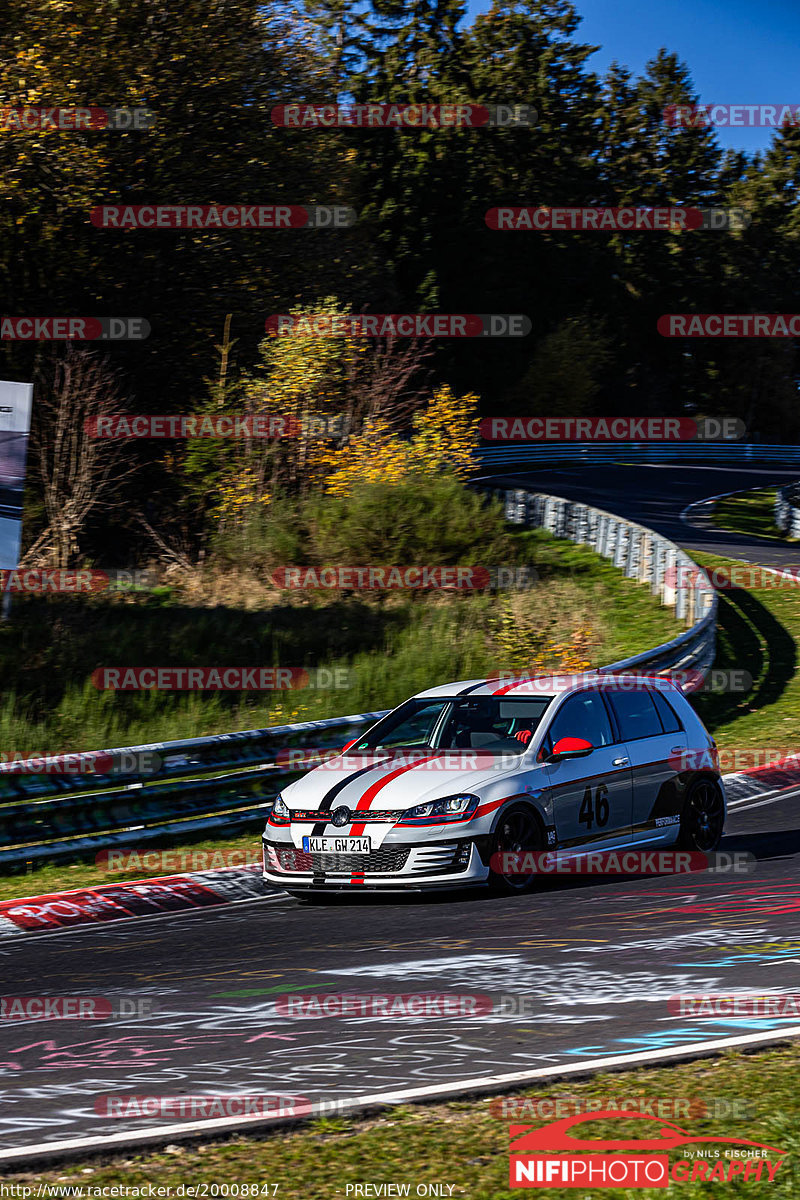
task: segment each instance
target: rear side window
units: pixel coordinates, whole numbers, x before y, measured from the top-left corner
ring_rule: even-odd
[[[620,691],[608,689],[607,697],[613,708],[620,728],[622,739],[628,741],[663,734],[662,726],[652,698],[649,692],[640,688],[632,691]]]
[[[681,731],[683,727],[678,717],[666,697],[658,690],[654,689],[652,696],[662,722],[663,727],[665,732],[670,733]]]

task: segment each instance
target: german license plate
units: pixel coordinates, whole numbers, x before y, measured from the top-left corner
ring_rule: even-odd
[[[371,850],[371,839],[367,837],[344,836],[338,837],[327,836],[321,837],[304,836],[302,840],[303,851],[309,853],[332,853],[369,854]]]

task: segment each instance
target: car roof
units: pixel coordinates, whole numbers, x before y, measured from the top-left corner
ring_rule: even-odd
[[[656,687],[660,690],[681,694],[681,690],[675,682],[667,677],[643,674],[590,671],[575,674],[527,675],[514,676],[509,673],[496,675],[488,678],[458,681],[425,690],[415,695],[413,699],[425,699],[486,696],[547,697],[551,698],[572,691],[576,692],[590,687],[626,691],[632,691],[644,687]]]

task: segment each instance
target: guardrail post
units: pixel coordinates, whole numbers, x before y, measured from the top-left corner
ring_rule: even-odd
[[[629,528],[627,529],[627,550],[625,560],[625,575],[629,578],[637,578],[639,561],[641,536],[639,531]]]
[[[676,556],[676,577],[675,600],[674,610],[677,620],[684,620],[688,610],[688,596],[691,591],[691,586],[687,586],[688,581],[686,581],[681,577],[686,573],[681,569],[682,565],[680,561],[681,556]]]
[[[647,583],[652,576],[652,539],[650,535],[646,533],[641,535],[640,540],[638,581],[641,583]]]
[[[664,605],[673,608],[675,607],[677,594],[677,571],[676,567],[677,553],[677,548],[668,544],[665,548],[661,598]]]
[[[603,557],[609,557],[608,550],[610,523],[609,517],[605,514],[601,514],[598,519],[597,542],[597,552]]]
[[[653,575],[651,591],[653,595],[661,597],[665,579],[667,551],[668,547],[666,542],[661,538],[655,538],[653,545]]]
[[[524,523],[526,515],[525,496],[525,492],[521,490],[515,490],[507,493],[505,515],[507,521],[516,524],[520,524]]]

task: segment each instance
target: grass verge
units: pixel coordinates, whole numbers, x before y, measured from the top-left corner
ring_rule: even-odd
[[[293,1131],[185,1147],[174,1145],[158,1152],[109,1156],[102,1160],[12,1175],[18,1183],[41,1182],[62,1188],[81,1184],[95,1188],[112,1185],[170,1187],[188,1185],[211,1184],[269,1184],[263,1195],[276,1195],[281,1200],[324,1200],[351,1197],[365,1184],[408,1184],[412,1198],[421,1185],[449,1184],[441,1194],[477,1200],[507,1200],[513,1193],[509,1186],[509,1124],[546,1125],[546,1116],[506,1116],[498,1098],[399,1108],[368,1118],[323,1118]],[[800,1151],[800,1047],[793,1045],[753,1054],[734,1054],[668,1067],[611,1074],[602,1072],[583,1082],[566,1082],[518,1091],[514,1097],[559,1098],[620,1103],[636,1096],[648,1100],[693,1102],[692,1114],[701,1108],[708,1115],[671,1118],[693,1136],[742,1138],[774,1146],[788,1153],[772,1183],[737,1180],[726,1185],[698,1180],[677,1185],[684,1200],[702,1200],[722,1196],[768,1195],[775,1200],[797,1196],[800,1185],[797,1162]],[[643,1138],[642,1123],[625,1119],[588,1124],[584,1137]],[[547,1200],[569,1200],[622,1195],[619,1190],[547,1187]],[[666,1194],[661,1188],[637,1189],[623,1194],[654,1200]],[[671,1164],[690,1151],[715,1148],[698,1145],[670,1151]],[[539,1031],[521,1029],[519,1043]],[[710,1171],[714,1163],[705,1162],[700,1170]]]
[[[783,542],[789,541],[774,523],[774,503],[777,493],[776,488],[766,488],[738,494],[720,500],[714,505],[713,524],[718,528],[737,533],[752,535]]]
[[[796,671],[800,638],[800,589],[784,585],[779,588],[746,589],[738,588],[720,591],[717,627],[717,655],[715,667],[730,670],[744,670],[752,676],[753,685],[750,691],[700,695],[693,700],[694,705],[721,747],[733,749],[800,747],[800,679]],[[714,555],[696,553],[694,557],[700,566],[730,570],[739,564],[732,560]]]
[[[680,629],[672,614],[639,585],[585,547],[555,539],[541,530],[513,533],[513,564],[533,567],[538,583],[527,590],[468,593],[282,593],[262,580],[251,579],[234,591],[233,570],[192,579],[161,596],[16,597],[10,622],[0,628],[0,657],[4,671],[4,693],[0,706],[0,758],[93,749],[205,735],[390,707],[424,688],[446,681],[520,669],[578,669],[635,653],[675,636]],[[98,690],[91,678],[97,667],[280,667],[346,669],[345,686],[266,693]]]
[[[96,887],[180,873],[218,868],[229,864],[231,855],[245,854],[248,862],[257,861],[261,851],[261,835],[262,825],[250,832],[233,837],[221,837],[177,844],[166,839],[157,846],[147,843],[140,847],[120,847],[121,853],[148,856],[131,870],[109,870],[97,864],[94,860],[38,865],[23,873],[0,875],[0,901],[89,887]],[[152,857],[163,853],[169,856],[156,863]]]

